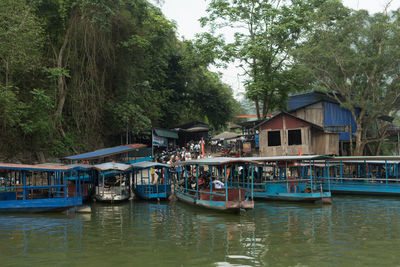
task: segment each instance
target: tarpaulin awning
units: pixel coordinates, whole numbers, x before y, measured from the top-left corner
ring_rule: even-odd
[[[93,167],[98,170],[103,171],[112,170],[125,171],[131,168],[131,165],[121,163],[109,162],[108,163],[104,163],[95,165]]]
[[[237,138],[240,136],[239,134],[231,132],[223,132],[223,133],[216,135],[213,137],[212,136],[212,140],[225,140]]]
[[[154,129],[154,133],[158,136],[163,137],[174,139],[178,139],[178,134],[175,132],[167,130],[161,129]]]
[[[166,164],[159,163],[157,162],[145,161],[143,162],[138,162],[131,165],[133,168],[142,169],[154,167],[164,167],[168,168],[171,167],[170,165]]]

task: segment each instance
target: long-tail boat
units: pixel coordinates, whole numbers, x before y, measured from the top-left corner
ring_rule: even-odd
[[[330,203],[331,193],[328,189],[323,190],[322,181],[316,177],[312,167],[315,167],[315,161],[332,157],[317,155],[305,155],[303,156],[287,156],[261,157],[247,158],[260,163],[257,167],[255,172],[254,191],[254,197],[267,200],[291,201],[302,202],[312,202],[321,201],[324,203]]]
[[[177,180],[175,184],[174,192],[178,200],[194,205],[212,209],[237,212],[241,210],[254,209],[253,192],[253,180],[252,178],[255,162],[239,158],[216,157],[218,158],[209,158],[180,162],[181,171],[177,173]],[[249,175],[240,176],[233,171],[239,167],[250,169]]]

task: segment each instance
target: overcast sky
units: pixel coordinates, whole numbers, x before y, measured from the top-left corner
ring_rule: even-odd
[[[165,0],[161,7],[163,12],[167,18],[176,22],[177,23],[179,38],[182,39],[193,39],[196,33],[200,33],[205,31],[200,25],[198,19],[207,15],[206,10],[207,4],[207,0]],[[239,76],[240,70],[238,69],[232,64],[226,69],[219,69],[223,74],[223,81],[233,88],[236,98],[240,98],[244,90],[243,89],[241,83],[244,78]],[[383,11],[385,4],[389,1],[385,0],[343,0],[344,5],[354,9],[365,9],[372,13]],[[400,0],[392,0],[390,9],[396,9],[400,7]],[[231,37],[227,36],[228,40]],[[216,71],[216,68],[211,70]]]

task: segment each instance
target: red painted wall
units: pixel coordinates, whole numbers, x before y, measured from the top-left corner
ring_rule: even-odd
[[[285,115],[286,128],[289,129],[293,129],[302,127],[306,127],[310,125],[302,121],[296,119],[292,117],[286,116]]]
[[[283,128],[283,118],[281,115],[270,120],[260,127],[261,130],[268,130],[266,129],[278,130]]]
[[[283,117],[285,117],[286,129],[297,129],[301,127],[306,127],[310,126],[309,124],[300,120],[298,120],[292,117],[284,115],[280,115],[280,116],[274,118],[267,122],[259,128],[262,130],[267,130],[269,129],[274,130],[278,130],[283,129]]]

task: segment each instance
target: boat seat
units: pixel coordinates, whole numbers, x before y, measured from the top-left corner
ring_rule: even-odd
[[[20,185],[16,185],[14,186],[19,187],[21,188],[16,188],[16,200],[23,200],[23,185],[22,185],[18,184]]]

